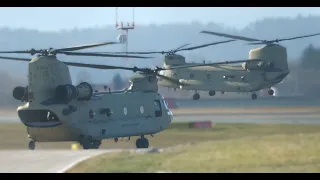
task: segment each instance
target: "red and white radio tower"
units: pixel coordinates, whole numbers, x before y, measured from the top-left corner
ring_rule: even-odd
[[[117,36],[118,42],[119,42],[124,45],[123,50],[127,55],[128,49],[128,34],[129,30],[134,30],[135,26],[134,21],[134,6],[132,9],[132,23],[127,22],[127,24],[125,24],[122,22],[118,23],[118,7],[116,7],[116,27],[119,32],[120,30],[118,37]]]

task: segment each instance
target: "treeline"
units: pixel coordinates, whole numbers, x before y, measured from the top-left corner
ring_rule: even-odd
[[[291,80],[292,78],[290,85],[288,82],[288,86],[295,90],[297,94],[298,93],[305,96],[320,97],[320,79],[319,81],[320,73],[320,48],[317,48],[312,45],[309,45],[309,46],[305,48],[302,54],[298,63],[294,64],[291,65]]]

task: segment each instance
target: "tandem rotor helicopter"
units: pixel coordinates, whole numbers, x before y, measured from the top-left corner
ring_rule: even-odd
[[[175,89],[178,88],[186,90],[194,90],[193,100],[197,100],[200,99],[199,90],[204,91],[208,91],[210,96],[214,96],[216,91],[219,91],[223,93],[227,92],[250,93],[253,100],[257,99],[257,94],[254,92],[264,89],[269,89],[267,94],[272,95],[274,94],[273,86],[281,82],[290,72],[288,66],[287,53],[286,48],[276,43],[283,41],[309,37],[319,35],[320,33],[316,34],[295,37],[268,41],[249,38],[207,31],[202,31],[201,33],[233,38],[233,40],[208,44],[182,49],[181,47],[175,50],[167,52],[160,51],[158,52],[125,52],[128,54],[153,54],[157,53],[166,54],[164,58],[163,68],[185,65],[194,65],[197,63],[188,63],[183,56],[175,53],[179,51],[188,50],[192,50],[218,44],[239,40],[252,41],[257,42],[252,44],[264,44],[264,47],[253,49],[249,51],[249,61],[236,65],[217,64],[212,66],[197,66],[181,69],[177,69],[158,71],[162,78],[159,79],[158,85]],[[264,60],[262,61],[250,61],[257,59]],[[114,54],[122,54],[122,52],[117,52]]]
[[[29,143],[29,150],[35,150],[35,142],[52,142],[73,141],[78,142],[85,149],[98,149],[104,139],[113,139],[117,142],[118,138],[138,136],[135,144],[137,148],[149,148],[149,140],[144,136],[156,134],[163,131],[168,128],[173,119],[173,115],[162,96],[158,92],[157,77],[163,77],[157,72],[169,69],[168,68],[145,68],[113,66],[94,64],[88,64],[59,61],[56,55],[60,54],[77,56],[110,57],[145,58],[149,57],[103,54],[84,52],[75,52],[73,51],[116,43],[111,42],[57,49],[51,49],[37,50],[33,49],[24,51],[0,51],[0,53],[19,53],[37,55],[31,59],[27,58],[8,57],[0,56],[0,59],[20,61],[28,62],[28,85],[25,87],[16,87],[13,91],[13,97],[23,103],[17,110],[19,118],[26,127],[28,136],[31,139]],[[121,91],[110,92],[94,92],[91,85],[87,81],[73,86],[68,66],[91,68],[104,70],[113,69],[129,70],[138,73],[130,78],[131,86]],[[177,66],[169,68],[170,69],[186,68],[200,65],[189,65],[187,66]],[[220,63],[212,63],[215,65]]]

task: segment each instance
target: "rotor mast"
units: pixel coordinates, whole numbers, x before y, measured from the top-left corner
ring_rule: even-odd
[[[123,44],[123,53],[124,51],[126,55],[128,51],[128,34],[129,30],[134,30],[135,26],[134,17],[134,6],[132,9],[132,21],[131,25],[128,21],[126,25],[121,21],[119,25],[118,20],[118,7],[116,7],[116,27],[117,31],[120,31],[118,37],[118,39],[119,43]]]

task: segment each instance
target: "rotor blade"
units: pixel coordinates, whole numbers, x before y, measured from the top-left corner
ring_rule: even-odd
[[[29,54],[31,52],[28,50],[24,50],[26,51],[0,51],[0,53],[15,53],[20,54],[21,52],[21,54],[25,53]]]
[[[152,70],[147,68],[142,68],[132,67],[134,68],[126,67],[116,66],[104,65],[92,64],[76,63],[72,62],[68,62],[60,61],[63,63],[70,66],[81,67],[91,68],[98,69],[117,69],[130,70],[136,72],[136,71],[147,72],[152,72]],[[21,61],[30,62],[31,59],[26,58],[8,57],[0,56],[0,59],[9,60]]]
[[[291,40],[303,38],[315,36],[320,35],[320,33],[316,33],[316,34],[307,35],[294,37],[290,38],[286,38],[275,40],[273,41],[279,42],[277,41],[282,41]]]
[[[230,38],[235,39],[247,41],[262,41],[264,40],[255,39],[241,36],[237,36],[228,34],[221,33],[210,31],[202,31],[199,33],[209,34],[218,36]]]
[[[106,42],[102,43],[98,43],[83,45],[70,47],[66,48],[54,49],[54,51],[73,51],[85,49],[90,48],[101,46],[113,44],[119,44],[116,42]]]
[[[61,61],[65,64],[70,66],[81,67],[91,68],[98,69],[117,69],[130,70],[135,71],[135,68],[126,67],[116,66],[103,65],[93,64],[76,63],[72,62],[65,62]]]
[[[228,41],[223,41],[211,43],[206,44],[197,46],[192,46],[194,47],[180,49],[179,51],[188,50],[192,50],[201,48],[209,46],[214,45],[225,43],[233,41],[237,41],[235,40],[226,40]]]
[[[183,45],[182,45],[174,50],[172,51],[176,52],[180,50],[180,49],[189,45],[191,44],[185,44]]]
[[[153,51],[149,52],[94,52],[96,53],[100,53],[115,54],[164,54],[169,52],[171,51]],[[184,47],[189,45],[190,44],[185,44],[181,46],[174,50],[172,51],[175,52],[180,51],[180,49]]]
[[[8,60],[23,61],[30,62],[31,60],[31,58],[27,59],[29,58],[23,58],[9,57],[0,56],[0,59]]]
[[[163,52],[94,52],[92,53],[96,53],[105,54],[103,53],[108,54],[154,54],[159,53],[163,54],[167,52],[161,51]]]
[[[163,69],[159,69],[162,70],[178,69],[183,68],[196,67],[207,66],[211,66],[223,64],[233,64],[246,62],[251,61],[249,62],[257,61],[261,62],[263,60],[255,59],[249,59],[251,60],[246,59],[248,60],[244,60],[230,61],[218,62],[214,63],[202,64],[184,65],[179,66],[175,66]]]
[[[59,53],[67,55],[80,56],[91,56],[106,57],[115,57],[130,58],[154,58],[152,57],[135,56],[121,55],[119,55],[105,54],[93,53],[77,52],[67,52],[61,51],[63,52],[59,52]]]
[[[116,42],[106,42],[104,43],[99,43],[84,45],[71,47],[65,48],[56,49],[52,49],[52,51],[58,52],[63,51],[72,51],[84,49],[95,47],[107,45],[114,44],[119,44]],[[16,51],[0,51],[0,53],[25,53],[30,54],[28,53],[33,53],[33,54],[41,52],[39,50],[31,49],[32,50]]]
[[[205,44],[203,45],[195,46],[188,48],[182,48],[188,45],[190,44],[186,44],[182,46],[181,46],[175,50],[173,51],[175,52],[187,50],[192,50],[205,47],[218,44],[225,43],[233,41],[236,41],[234,40],[229,40],[225,41],[217,42]],[[126,54],[124,53],[131,54],[152,54],[159,53],[164,54],[169,52],[161,51],[157,51],[159,52],[94,52],[97,53],[101,53],[118,54]]]
[[[269,42],[258,42],[254,43],[249,43],[246,45],[264,45],[268,43]]]

